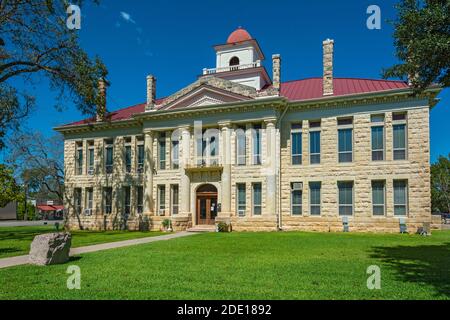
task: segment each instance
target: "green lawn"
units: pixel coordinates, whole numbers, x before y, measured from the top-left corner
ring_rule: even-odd
[[[21,266],[0,270],[0,299],[315,299],[450,299],[450,232],[433,232],[432,237],[423,237],[415,235],[351,234],[282,232],[276,233],[214,233],[194,235],[188,237],[86,254],[74,258],[67,264],[47,267]],[[67,276],[66,271],[69,264],[81,267],[81,290],[68,290],[66,286]],[[381,290],[368,290],[366,269],[371,265],[378,265],[381,269]]]
[[[54,226],[32,226],[30,227],[0,227],[0,258],[28,254],[30,247],[30,245],[34,237],[39,234],[53,232],[56,230]],[[139,238],[160,235],[163,233],[159,232],[138,232],[116,231],[97,231],[72,231],[72,247],[77,247],[95,244]]]

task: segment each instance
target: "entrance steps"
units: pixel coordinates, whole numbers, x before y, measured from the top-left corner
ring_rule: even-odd
[[[215,225],[196,225],[186,230],[186,231],[191,232],[215,232],[216,230],[216,229]]]

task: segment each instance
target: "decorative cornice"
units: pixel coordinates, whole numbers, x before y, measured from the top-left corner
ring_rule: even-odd
[[[385,103],[405,101],[416,101],[422,99],[427,99],[431,108],[439,101],[435,98],[442,89],[440,86],[435,86],[418,95],[414,95],[413,89],[405,89],[381,91],[379,92],[335,97],[331,96],[308,100],[290,101],[284,97],[269,97],[221,104],[217,105],[175,109],[163,110],[155,110],[151,112],[146,112],[134,114],[131,119],[122,120],[111,122],[95,122],[78,125],[57,127],[53,129],[62,133],[72,133],[95,132],[105,130],[129,128],[133,128],[141,126],[143,121],[154,120],[179,119],[184,119],[188,116],[201,117],[205,115],[216,114],[224,114],[225,119],[227,113],[232,112],[239,112],[254,111],[266,108],[273,108],[277,111],[282,111],[288,104],[290,110],[309,109],[318,108],[325,109],[347,107],[380,103]]]
[[[85,124],[69,126],[54,127],[53,130],[57,131],[61,133],[74,133],[89,132],[93,132],[105,130],[117,129],[134,127],[138,127],[141,123],[137,120],[133,119],[128,119],[124,120],[120,120],[112,122],[94,122]]]
[[[149,113],[141,113],[133,115],[134,119],[142,121],[151,120],[156,120],[175,119],[179,118],[183,119],[187,116],[200,116],[209,114],[213,114],[233,112],[254,110],[262,108],[273,107],[280,105],[285,105],[287,101],[284,97],[270,97],[260,99],[241,101],[210,106],[204,106],[198,107],[167,110],[160,110]]]
[[[413,101],[421,99],[434,99],[436,95],[440,92],[441,88],[431,88],[419,95],[414,95],[413,89],[407,89],[391,90],[353,95],[335,97],[333,96],[329,96],[316,99],[296,101],[288,102],[291,110],[318,108],[325,109],[347,107],[358,105],[366,105],[380,103],[385,103],[405,101]]]

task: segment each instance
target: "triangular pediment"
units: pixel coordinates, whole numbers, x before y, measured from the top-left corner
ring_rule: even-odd
[[[165,99],[163,104],[158,109],[171,109],[186,108],[206,106],[250,100],[256,97],[257,93],[254,88],[227,80],[209,76],[210,77],[203,77],[169,97]]]
[[[248,100],[252,98],[244,96],[239,95],[234,93],[207,86],[202,86],[192,91],[187,93],[183,96],[175,100],[171,103],[165,105],[164,109],[172,109],[185,108],[205,106],[216,105]]]

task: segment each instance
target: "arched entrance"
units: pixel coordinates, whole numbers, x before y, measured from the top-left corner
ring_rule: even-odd
[[[215,224],[215,219],[217,215],[217,204],[218,194],[217,189],[214,185],[208,184],[204,184],[199,187],[196,192],[196,207],[197,225]]]

